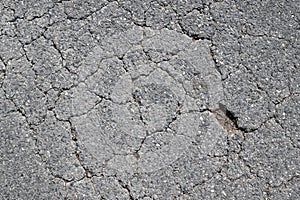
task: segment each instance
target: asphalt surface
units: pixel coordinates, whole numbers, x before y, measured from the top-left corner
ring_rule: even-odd
[[[0,0],[0,198],[1,199],[89,199],[196,199],[254,199],[295,200],[300,199],[300,72],[299,60],[300,2],[296,0],[249,0],[245,1],[217,0],[134,0],[130,1],[80,0],[73,1],[37,0],[20,1]]]

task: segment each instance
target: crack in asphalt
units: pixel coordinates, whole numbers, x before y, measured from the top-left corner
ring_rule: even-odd
[[[291,11],[287,12],[285,7],[288,2],[278,9],[283,11],[274,16],[273,23],[261,25],[262,32],[255,33],[255,23],[260,23],[258,18],[251,18],[241,2],[235,1],[213,1],[184,4],[177,2],[152,1],[126,3],[120,0],[106,1],[100,4],[91,2],[79,4],[77,2],[61,0],[47,5],[36,12],[26,9],[22,13],[17,6],[9,3],[1,4],[3,11],[0,15],[1,24],[11,26],[1,28],[0,35],[2,44],[0,52],[0,87],[3,94],[0,98],[0,122],[14,113],[21,115],[29,129],[38,161],[53,178],[63,181],[64,199],[75,199],[87,190],[86,182],[90,183],[93,191],[86,191],[91,198],[112,199],[151,199],[182,198],[199,199],[208,197],[207,188],[213,186],[223,192],[212,192],[210,199],[220,198],[225,192],[236,197],[232,189],[240,191],[241,195],[255,194],[253,188],[257,190],[260,198],[275,199],[274,192],[283,191],[295,187],[290,185],[300,178],[297,166],[299,149],[297,114],[299,107],[296,73],[298,68],[296,61],[296,42],[293,35],[287,36],[275,27],[282,12],[288,18]],[[268,74],[253,69],[252,64],[268,68],[268,63],[249,50],[252,46],[257,53],[268,51],[267,43],[272,45],[276,41],[289,44],[277,47],[278,55],[270,54],[280,73],[289,70],[280,65],[294,66],[293,73],[283,76],[288,80],[286,93],[278,82],[278,94],[266,87],[261,80],[266,77],[277,78],[277,71]],[[37,70],[47,61],[35,53],[46,50],[39,49],[38,44],[43,40],[47,41],[48,48],[58,56],[56,62],[60,64],[49,74],[43,74]],[[79,40],[73,43],[68,43],[68,35],[63,36],[55,35],[56,29],[71,24],[69,33],[80,28],[83,32],[69,36],[75,40],[87,33],[94,43],[84,49],[85,41]],[[210,130],[208,125],[198,125],[203,128],[201,133],[192,130],[196,125],[182,119],[192,120],[191,116],[206,117],[217,122],[212,127],[221,129]],[[160,75],[161,79],[171,83],[166,86],[171,92],[162,87],[165,95],[157,100],[154,94],[142,90],[149,87],[148,82],[163,86],[163,80],[152,78]],[[117,190],[111,197],[99,192],[102,185],[96,182],[109,177],[118,183],[115,188],[108,182],[103,183],[104,187]],[[109,115],[110,110],[101,109],[108,105],[109,108],[129,110],[130,105],[137,108],[128,117]],[[207,54],[193,55],[184,63],[174,64],[176,60],[189,55],[188,49],[194,44]],[[24,22],[37,23],[39,33],[24,34],[18,25]],[[3,179],[9,183],[1,186],[4,199],[14,199],[19,192],[14,191],[7,195],[7,184],[17,187],[18,183],[10,183],[5,174]],[[180,175],[173,166],[193,153],[192,148],[198,148],[197,156],[206,157],[206,161],[192,157],[179,167]],[[185,21],[195,12],[207,18],[201,19],[205,27]],[[60,42],[74,47],[74,54],[82,54],[78,64],[68,59],[70,48],[62,46]],[[64,140],[64,135],[55,139],[47,130],[38,130],[44,126],[50,131],[65,132],[69,134],[68,140]],[[5,123],[0,129],[6,143],[11,132]],[[98,122],[99,127],[94,127],[92,117],[106,120],[106,115],[111,117],[108,124]],[[127,89],[130,91],[125,99],[111,95]],[[198,59],[195,65],[193,59],[198,56],[211,60],[213,64],[201,63]],[[201,65],[214,68],[209,72],[193,72]],[[211,91],[221,96],[216,105],[210,105],[214,97],[209,96]],[[252,105],[257,106],[260,102],[272,104],[268,108],[256,107],[256,111],[250,110]],[[206,134],[210,143],[197,143],[197,137]],[[122,76],[128,76],[120,89],[114,88]],[[256,8],[256,1],[248,9],[257,9],[257,17],[261,15],[264,7]],[[62,160],[62,164],[45,157],[47,153]],[[220,177],[229,180],[228,184],[221,187],[218,183]],[[65,144],[56,153],[50,144]],[[240,78],[252,83],[247,94],[248,85],[239,84]],[[61,171],[54,165],[65,165],[70,168],[66,171]],[[256,55],[259,63],[252,63],[246,59]],[[129,57],[141,49],[141,54],[135,55],[140,63]],[[89,68],[86,63],[94,59],[96,67]],[[23,62],[24,69],[18,69],[14,61]],[[10,48],[6,39],[14,39],[16,43]],[[231,37],[233,41],[220,40],[220,35]],[[231,184],[246,184],[245,191]],[[218,87],[219,81],[221,85],[221,95],[212,90]],[[35,172],[46,182],[48,177],[40,172]],[[132,129],[136,124],[144,134],[137,136],[138,129]],[[54,79],[67,74],[63,81],[58,79],[56,85]],[[176,147],[159,146],[165,143],[171,143]],[[245,183],[252,180],[257,182],[258,186]],[[263,46],[250,42],[256,38]],[[287,112],[291,101],[295,109]],[[26,191],[26,186],[21,185],[20,193]],[[119,65],[116,74],[109,70],[114,70],[115,65]],[[0,149],[1,157],[3,149],[10,148],[4,145]],[[136,174],[143,177],[134,182]],[[260,95],[262,99],[255,99],[255,93]],[[19,155],[18,149],[13,148],[15,155]],[[5,12],[12,12],[11,16],[7,18]],[[236,88],[234,93],[230,93],[230,87]],[[263,28],[271,25],[268,33]],[[8,59],[5,54],[16,54]],[[164,106],[160,107],[159,101],[166,102]],[[216,76],[218,80],[205,80]],[[231,170],[237,170],[235,175],[231,175]],[[49,146],[44,146],[39,142],[46,142]],[[94,150],[96,144],[103,147]],[[4,168],[10,168],[5,160]],[[98,52],[93,47],[98,47],[102,50]],[[62,125],[62,129],[51,128]],[[20,181],[16,172],[15,180]],[[181,42],[185,43],[186,47],[180,46]],[[199,85],[191,87],[187,83]],[[285,53],[291,61],[285,59]],[[101,68],[105,65],[112,65],[106,68]],[[61,12],[57,19],[56,12]],[[46,121],[53,116],[53,121]],[[198,168],[191,168],[198,163]],[[42,61],[36,64],[35,59]],[[112,9],[120,9],[114,13]],[[117,134],[124,137],[118,139]],[[169,175],[169,167],[173,175]],[[100,36],[106,31],[105,37]],[[31,52],[30,47],[37,51]],[[270,20],[267,14],[265,20]],[[231,43],[236,42],[236,48]],[[61,33],[69,31],[63,29]],[[277,4],[273,7],[278,10]],[[8,103],[13,105],[7,108]],[[243,68],[243,73],[238,72]],[[211,139],[209,134],[214,134]]]

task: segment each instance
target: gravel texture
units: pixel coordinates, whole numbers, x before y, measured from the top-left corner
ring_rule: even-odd
[[[238,199],[295,200],[300,198],[300,70],[299,61],[300,3],[296,0],[251,0],[240,1],[234,0],[70,0],[1,0],[0,6],[0,199],[6,200],[55,199],[77,200],[120,199],[128,200],[189,199]]]

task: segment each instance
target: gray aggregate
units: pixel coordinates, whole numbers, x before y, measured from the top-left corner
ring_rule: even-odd
[[[271,199],[300,199],[300,96],[299,33],[300,3],[295,0],[236,1],[232,0],[141,0],[55,0],[27,1],[1,0],[0,6],[0,199],[6,200],[15,199],[121,199],[125,200],[192,199]]]

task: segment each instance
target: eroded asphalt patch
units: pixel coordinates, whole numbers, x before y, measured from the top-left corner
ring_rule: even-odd
[[[1,1],[0,93],[1,173],[1,199],[299,199],[299,161],[300,79],[299,56],[299,3],[291,1],[165,1],[48,1],[26,2]]]

